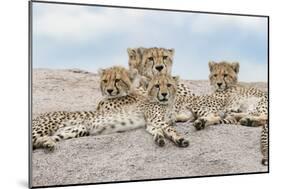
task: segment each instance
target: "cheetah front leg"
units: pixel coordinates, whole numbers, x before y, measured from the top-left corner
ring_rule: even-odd
[[[165,136],[175,143],[177,146],[181,147],[185,147],[189,146],[189,141],[183,136],[176,131],[176,129],[166,123],[162,123],[161,125],[162,129],[164,132]]]
[[[154,126],[150,123],[148,123],[146,127],[146,131],[152,135],[153,137],[154,142],[159,146],[162,147],[165,145],[165,139],[163,131],[161,127],[156,127]]]

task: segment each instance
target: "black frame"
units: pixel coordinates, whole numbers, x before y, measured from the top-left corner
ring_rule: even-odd
[[[270,148],[268,144],[268,155],[269,159],[268,166],[268,170],[264,172],[254,172],[242,173],[228,174],[208,175],[200,176],[178,177],[153,179],[134,180],[118,181],[92,183],[71,184],[61,185],[38,186],[34,187],[32,185],[32,139],[31,135],[32,127],[32,85],[33,79],[32,77],[33,61],[32,57],[33,53],[32,43],[33,31],[33,24],[32,3],[60,4],[68,5],[91,6],[99,7],[116,8],[133,9],[150,10],[163,11],[182,12],[207,14],[226,15],[239,16],[256,17],[260,17],[267,18],[267,60],[268,72],[267,79],[268,101],[268,125],[270,125],[270,78],[269,76],[270,64],[270,16],[266,15],[245,14],[233,13],[218,12],[198,11],[187,10],[165,9],[156,8],[140,7],[123,6],[111,5],[91,4],[83,3],[62,2],[52,1],[44,1],[30,0],[28,3],[28,82],[29,80],[28,87],[29,87],[28,92],[28,153],[28,184],[29,188],[43,188],[56,187],[75,186],[92,185],[101,184],[124,183],[133,182],[156,181],[178,179],[183,179],[209,177],[245,175],[258,174],[263,174],[270,173]],[[268,141],[270,145],[270,127],[268,128]]]

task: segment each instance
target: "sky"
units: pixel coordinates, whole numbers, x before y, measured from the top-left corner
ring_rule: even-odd
[[[263,17],[253,17],[181,12],[131,9],[111,8],[88,6],[37,3],[33,3],[33,68],[40,68],[65,69],[76,68],[95,72],[99,69],[109,67],[115,65],[122,65],[128,67],[128,61],[127,48],[144,47],[156,47],[175,48],[173,71],[173,75],[179,75],[182,79],[197,80],[207,80],[209,74],[208,61],[238,61],[240,65],[239,81],[267,81],[268,68],[267,63],[267,18]]]

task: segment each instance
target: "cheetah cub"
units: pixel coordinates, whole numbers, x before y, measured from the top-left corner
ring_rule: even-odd
[[[262,156],[263,154],[262,164],[267,165],[268,163],[268,97],[267,93],[260,90],[256,88],[249,88],[241,86],[237,83],[238,79],[239,67],[240,67],[238,62],[232,63],[227,62],[223,61],[224,62],[209,62],[210,74],[209,76],[210,82],[214,89],[214,95],[226,100],[225,107],[225,111],[232,114],[238,121],[241,125],[250,126],[262,126],[261,141],[260,141]]]
[[[72,112],[62,111],[45,113],[32,120],[32,136],[33,148],[45,148],[52,151],[55,147],[56,142],[61,140],[75,138],[84,136],[106,134],[139,128],[145,126],[145,122],[142,115],[136,112],[129,111],[124,109],[120,110],[110,109],[112,110],[100,111],[99,110],[93,111],[82,111]],[[136,72],[129,72],[124,68],[116,66],[107,70],[102,79],[106,85],[101,85],[101,91],[112,100],[115,98],[121,98],[125,96],[133,90],[134,79],[136,78]]]
[[[250,126],[259,126],[263,125],[267,122],[268,118],[268,104],[268,98],[267,93],[255,88],[244,87],[238,84],[239,62],[231,63],[223,61],[218,63],[214,62],[209,62],[210,73],[209,78],[211,85],[214,90],[214,95],[219,97],[226,98],[225,108],[227,112],[231,112],[239,121],[241,125]]]

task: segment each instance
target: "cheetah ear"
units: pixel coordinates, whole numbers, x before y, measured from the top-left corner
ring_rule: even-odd
[[[99,76],[102,76],[104,73],[105,69],[99,69],[98,72]]]
[[[233,62],[232,64],[231,62],[231,66],[237,75],[238,71],[239,73],[239,69],[240,67],[239,62]]]
[[[172,49],[168,49],[168,50],[171,54],[173,56],[175,52],[174,48],[170,48]]]
[[[180,79],[180,77],[178,76],[174,76],[172,77],[176,83],[178,83]]]
[[[129,56],[132,56],[136,54],[136,53],[135,49],[131,48],[127,48],[127,52]]]
[[[209,61],[209,64],[208,62],[210,72],[214,71],[213,70],[213,68],[216,64],[217,63],[213,61]]]
[[[141,47],[137,48],[137,51],[142,55],[145,49],[144,47]]]

